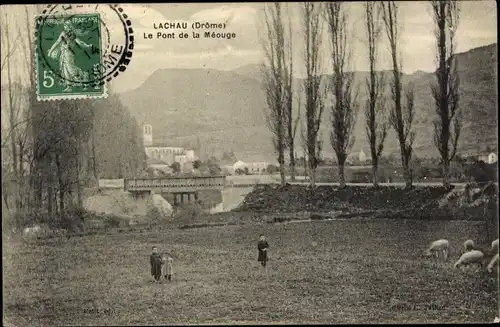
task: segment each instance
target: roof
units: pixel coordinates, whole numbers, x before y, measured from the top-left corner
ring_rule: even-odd
[[[167,164],[167,162],[156,158],[147,158],[146,162],[148,165],[153,164]]]
[[[173,148],[177,149],[188,150],[183,147],[179,146],[174,146],[169,144],[163,143],[153,143],[152,145],[144,146],[147,148],[155,147],[166,148]]]
[[[239,161],[242,161],[248,163],[259,163],[263,162],[271,164],[277,164],[277,161],[276,156],[274,156],[270,154],[266,155],[262,154],[246,153],[237,153],[235,154]]]

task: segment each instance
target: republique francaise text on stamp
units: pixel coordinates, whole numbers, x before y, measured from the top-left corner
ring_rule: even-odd
[[[133,30],[130,21],[119,5],[49,5],[40,16],[36,18],[35,40],[37,96],[38,100],[101,98],[107,97],[107,82],[125,70],[131,59],[134,42]]]

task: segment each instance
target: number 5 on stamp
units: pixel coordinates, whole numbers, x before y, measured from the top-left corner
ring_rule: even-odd
[[[101,20],[99,13],[87,14],[80,13],[69,16],[42,16],[37,18],[36,31],[36,48],[37,92],[38,100],[96,98],[106,97],[106,86],[102,70]]]

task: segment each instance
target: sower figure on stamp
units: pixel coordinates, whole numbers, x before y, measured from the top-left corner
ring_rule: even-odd
[[[162,258],[158,252],[157,247],[153,245],[152,250],[152,254],[150,255],[151,275],[154,277],[155,281],[159,281],[161,277],[162,269]]]
[[[75,81],[84,80],[88,74],[75,64],[75,51],[77,48],[86,49],[92,48],[92,46],[80,40],[77,36],[79,33],[72,25],[70,21],[66,21],[64,24],[64,31],[59,36],[57,40],[48,51],[48,56],[59,62],[60,69],[60,73],[62,77],[62,83],[67,87],[62,91],[71,91],[71,88]]]
[[[258,262],[260,262],[261,266],[265,268],[266,276],[267,278],[267,260],[268,262],[267,250],[269,247],[268,243],[265,236],[262,233],[259,238],[258,247]]]

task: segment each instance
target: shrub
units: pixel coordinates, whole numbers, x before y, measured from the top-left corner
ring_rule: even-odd
[[[273,220],[274,223],[281,223],[291,221],[291,218],[280,216],[282,217],[274,217]]]
[[[86,229],[91,231],[102,230],[106,229],[106,225],[104,219],[100,218],[97,219],[93,218],[94,219],[89,219],[85,220],[84,224]]]
[[[276,165],[269,164],[266,169],[267,173],[270,174],[274,174],[278,172],[279,172],[279,167],[275,166]]]
[[[356,209],[375,210],[411,209],[413,208],[420,209],[424,207],[428,210],[438,206],[437,201],[450,191],[439,187],[403,189],[394,187],[384,187],[376,188],[357,186],[350,186],[343,188],[320,186],[312,189],[299,185],[291,185],[280,188],[267,185],[254,188],[252,192],[247,194],[243,202],[235,211],[264,212],[291,212],[302,211],[329,212],[333,210],[352,211]]]
[[[115,215],[110,214],[103,217],[104,227],[107,228],[117,228],[125,225],[125,220]]]
[[[84,220],[87,214],[83,209],[68,209],[58,214],[53,216],[50,220],[46,221],[51,229],[64,229],[71,232],[79,232],[84,230]]]
[[[166,224],[169,222],[169,218],[162,213],[157,207],[152,206],[148,208],[147,212],[147,216],[149,220],[149,225],[152,226],[161,226]]]
[[[22,231],[26,227],[30,227],[36,225],[42,224],[48,222],[48,215],[42,212],[17,212],[2,218],[4,218],[3,221],[4,227],[11,231],[16,233]]]
[[[198,219],[204,212],[200,205],[197,203],[189,203],[178,206],[173,216],[173,220],[177,223],[184,224],[191,224],[196,223]]]
[[[30,233],[29,238],[50,238],[59,235],[67,235],[76,234],[80,235],[87,234],[94,234],[98,231],[106,231],[112,228],[128,228],[129,226],[127,219],[111,214],[99,214],[87,211],[82,208],[72,208],[60,213],[50,215],[46,212],[16,213],[11,215],[6,219],[4,218],[3,231],[7,234],[13,233],[19,235],[23,235],[23,230],[27,227],[40,226],[41,230],[35,234]]]
[[[26,227],[30,227],[36,225],[46,225],[51,229],[60,229],[73,230],[82,228],[84,219],[89,215],[82,209],[70,209],[56,214],[55,213],[51,214],[45,211],[25,212],[14,213],[9,221],[10,224],[12,224],[11,228],[15,231],[21,231]]]

